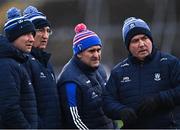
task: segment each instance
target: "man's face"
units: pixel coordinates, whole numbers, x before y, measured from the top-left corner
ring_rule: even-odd
[[[144,60],[146,56],[150,55],[152,51],[152,43],[150,39],[145,35],[143,34],[138,34],[140,35],[136,35],[131,39],[129,47],[129,51],[130,51],[132,55],[140,60]]]
[[[33,34],[32,33],[29,33],[25,34],[17,38],[13,43],[14,46],[20,50],[24,52],[30,52],[32,48],[34,40]]]
[[[89,66],[93,68],[96,67],[98,67],[100,63],[101,57],[101,48],[98,44],[97,46],[93,46],[80,53],[77,55],[80,60]]]
[[[44,27],[40,29],[36,29],[36,34],[34,40],[35,38],[35,42],[33,44],[34,47],[37,48],[42,49],[46,49],[48,43],[49,37],[52,33],[51,29],[47,26],[48,27]]]

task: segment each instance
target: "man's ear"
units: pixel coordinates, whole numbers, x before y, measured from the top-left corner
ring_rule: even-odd
[[[77,53],[77,56],[80,60],[82,56],[80,52],[78,55]]]

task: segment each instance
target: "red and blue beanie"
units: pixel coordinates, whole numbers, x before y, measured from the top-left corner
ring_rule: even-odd
[[[153,42],[152,35],[149,27],[146,22],[141,19],[133,17],[129,17],[131,18],[127,18],[124,22],[124,24],[122,30],[123,42],[124,40],[127,49],[129,50],[129,45],[132,38],[136,35],[140,34],[144,34],[149,37],[152,42]]]
[[[35,28],[33,24],[29,19],[22,16],[21,15],[21,11],[18,9],[14,7],[10,8],[7,12],[7,19],[4,25],[4,29],[3,27],[6,36],[9,41],[12,42],[18,38],[19,37],[23,35],[31,32],[35,35]]]
[[[102,46],[101,41],[101,40],[95,32],[88,30],[85,24],[82,23],[77,25],[76,26],[74,30],[76,34],[74,37],[73,42],[73,51],[74,55],[75,55],[93,46],[100,45],[98,46]]]
[[[31,20],[34,25],[36,29],[40,29],[44,27],[48,27],[46,26],[50,27],[50,23],[47,19],[47,18],[43,13],[38,11],[37,8],[36,8],[32,6],[28,6],[23,12],[23,15]]]

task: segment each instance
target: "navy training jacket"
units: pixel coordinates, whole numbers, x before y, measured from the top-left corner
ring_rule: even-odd
[[[2,36],[0,36],[0,73],[1,71],[0,80],[0,119],[1,117],[0,124],[0,128],[5,129],[11,128],[16,129],[14,128],[21,129],[33,129],[37,128],[37,119],[38,121],[37,113],[37,109],[35,96],[33,87],[29,77],[26,70],[25,69],[22,64],[26,62],[27,58],[24,54],[12,46],[7,40],[7,39]]]
[[[29,55],[29,59],[28,60],[24,65],[28,72],[32,81],[32,83],[34,88],[37,101],[38,117],[39,117],[38,122],[38,128],[45,129],[54,129],[61,128],[61,112],[59,103],[59,99],[58,94],[56,80],[53,69],[50,63],[49,64],[50,54],[44,51],[33,47],[32,52],[31,50],[31,55]]]
[[[171,55],[163,53],[159,51],[155,51],[153,54],[142,63],[131,56],[127,59],[117,65],[112,71],[106,87],[105,92],[103,96],[104,101],[103,106],[105,113],[111,118],[115,120],[120,119],[120,115],[119,111],[125,107],[130,107],[136,110],[144,97],[148,96],[152,96],[159,93],[163,101],[173,101],[175,107],[169,110],[163,110],[157,113],[156,113],[149,117],[145,118],[138,118],[138,119],[134,126],[127,126],[127,128],[180,128],[180,69],[180,64],[179,59]]]

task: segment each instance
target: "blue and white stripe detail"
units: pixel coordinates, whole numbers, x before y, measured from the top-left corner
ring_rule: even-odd
[[[89,129],[87,127],[83,122],[80,117],[78,113],[76,98],[76,91],[77,85],[74,83],[67,83],[66,86],[66,91],[68,102],[68,104],[70,108],[70,112],[72,116],[73,120],[73,121],[77,127],[77,128],[81,130],[85,130]]]
[[[29,19],[32,21],[38,19],[42,19],[46,20],[46,17],[44,16],[35,16]]]

